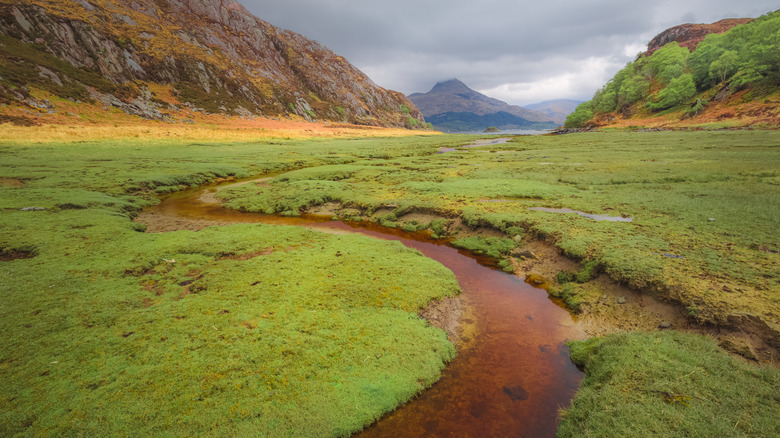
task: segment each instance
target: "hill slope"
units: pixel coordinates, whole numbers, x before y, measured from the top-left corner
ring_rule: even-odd
[[[540,112],[552,118],[556,123],[563,124],[566,117],[573,112],[582,101],[579,101],[567,99],[555,99],[534,104],[526,105],[524,108],[534,111]]]
[[[149,119],[173,120],[176,113],[185,108],[218,114],[280,116],[295,115],[311,120],[321,119],[372,125],[413,127],[423,123],[422,114],[400,93],[381,88],[355,67],[323,46],[298,34],[278,28],[252,15],[235,0],[136,0],[127,3],[102,0],[30,0],[23,3],[13,0],[0,0],[0,103],[23,106],[42,112],[57,111],[52,98],[98,103]]]
[[[508,104],[502,101],[486,96],[471,89],[462,82],[456,79],[437,83],[428,93],[415,93],[408,96],[411,101],[417,106],[429,122],[439,129],[451,131],[462,131],[483,130],[490,126],[494,126],[505,129],[541,129],[552,128],[558,125],[547,114]]]
[[[652,40],[647,52],[618,72],[591,100],[580,105],[566,120],[566,128],[614,126],[685,127],[717,127],[722,128],[747,126],[775,128],[780,126],[780,49],[780,10],[754,20],[746,19],[723,20],[712,25],[683,25],[667,30]],[[702,39],[701,32],[712,31]],[[724,32],[729,25],[734,27]]]

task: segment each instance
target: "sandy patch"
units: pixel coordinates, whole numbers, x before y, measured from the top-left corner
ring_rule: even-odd
[[[0,185],[4,186],[5,187],[20,187],[18,188],[24,187],[24,183],[22,180],[11,178],[0,177]]]

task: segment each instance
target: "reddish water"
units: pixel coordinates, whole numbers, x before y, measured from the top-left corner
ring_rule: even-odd
[[[578,387],[583,375],[571,362],[564,342],[568,339],[583,338],[583,334],[575,325],[569,313],[551,301],[544,290],[536,289],[517,277],[489,267],[490,261],[478,258],[428,238],[423,233],[407,233],[367,223],[346,223],[330,221],[325,218],[282,218],[236,212],[204,202],[197,191],[170,197],[148,211],[159,217],[175,218],[183,223],[193,220],[203,220],[218,224],[252,222],[296,225],[312,228],[347,230],[381,239],[396,240],[443,264],[455,273],[478,330],[468,349],[459,353],[455,360],[446,368],[440,381],[420,395],[358,435],[367,437],[430,436],[483,437],[489,436],[542,437],[554,436],[559,408],[567,406]]]

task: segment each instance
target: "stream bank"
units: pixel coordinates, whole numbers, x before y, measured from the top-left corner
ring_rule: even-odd
[[[441,263],[455,274],[462,290],[460,299],[434,303],[421,312],[431,323],[445,329],[458,348],[458,355],[442,373],[442,378],[415,398],[362,432],[366,436],[408,435],[425,436],[471,435],[514,436],[554,436],[557,425],[559,409],[567,405],[576,392],[583,375],[569,359],[566,341],[585,337],[568,311],[549,299],[546,290],[530,286],[519,277],[493,268],[493,260],[453,248],[444,241],[431,239],[427,233],[390,229],[371,222],[339,222],[323,216],[281,217],[252,214],[226,209],[210,202],[209,195],[202,196],[213,187],[176,193],[165,198],[163,202],[144,211],[136,220],[147,225],[147,232],[160,232],[184,229],[196,230],[211,226],[251,222],[281,225],[295,225],[328,232],[354,232],[380,239],[396,240]]]

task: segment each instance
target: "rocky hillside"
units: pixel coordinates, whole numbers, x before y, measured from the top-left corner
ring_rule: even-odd
[[[723,128],[756,127],[777,129],[780,125],[780,16],[780,10],[755,19],[737,19],[723,20],[711,25],[684,25],[675,27],[661,33],[650,42],[647,52],[621,70],[588,101],[581,104],[566,120],[566,128],[614,127],[687,128]]]
[[[411,101],[422,111],[428,122],[432,123],[434,127],[449,131],[467,131],[484,130],[490,126],[494,126],[502,129],[544,129],[558,126],[550,116],[544,113],[509,104],[500,100],[486,96],[473,90],[457,79],[437,83],[428,93],[415,93],[408,96]]]
[[[22,105],[39,112],[56,112],[55,99],[113,107],[144,118],[174,121],[182,109],[218,114],[271,117],[296,115],[307,120],[328,120],[370,125],[415,127],[423,125],[423,116],[404,95],[379,87],[354,66],[322,45],[293,32],[281,29],[253,16],[235,0],[144,0],[120,1],[95,0],[0,0],[0,103],[9,106]]]
[[[752,18],[742,18],[738,19],[726,19],[710,24],[692,24],[688,23],[670,28],[662,32],[651,40],[645,53],[645,56],[649,56],[662,47],[671,42],[677,42],[679,46],[687,48],[691,51],[695,50],[699,43],[703,41],[707,35],[714,33],[719,34],[723,33],[738,25],[747,23],[753,20]]]

